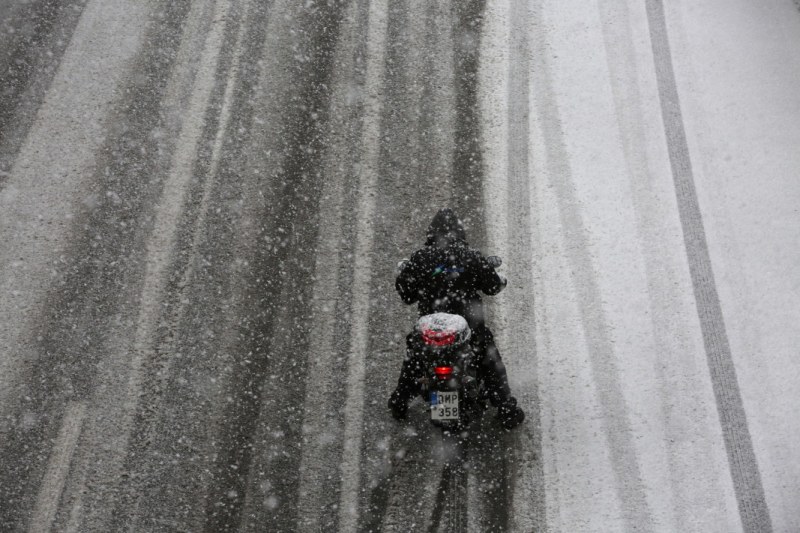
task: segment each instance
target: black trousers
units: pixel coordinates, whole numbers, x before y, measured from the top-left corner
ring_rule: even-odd
[[[478,358],[476,367],[480,377],[483,379],[489,393],[489,398],[492,405],[499,406],[511,397],[506,370],[494,341],[494,336],[487,326],[479,326],[473,329],[470,341]],[[424,374],[424,363],[415,355],[414,342],[414,332],[406,337],[407,350],[396,389],[393,395],[393,400],[406,403],[420,392],[419,378]]]

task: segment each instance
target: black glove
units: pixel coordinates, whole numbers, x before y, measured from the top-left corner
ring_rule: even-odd
[[[396,266],[396,275],[398,275],[402,273],[406,266],[409,261],[409,259],[404,259],[400,261],[399,261]]]

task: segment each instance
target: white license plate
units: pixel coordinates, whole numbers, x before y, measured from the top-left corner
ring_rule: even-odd
[[[431,393],[431,420],[457,420],[459,417],[459,395],[457,391],[439,392],[435,391]]]

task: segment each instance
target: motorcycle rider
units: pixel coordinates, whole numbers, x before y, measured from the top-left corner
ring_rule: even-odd
[[[428,229],[425,247],[415,252],[409,260],[400,263],[395,287],[405,304],[418,303],[419,316],[440,312],[462,315],[472,330],[471,343],[479,359],[478,368],[488,389],[490,402],[498,408],[498,418],[508,430],[524,421],[524,413],[511,395],[506,372],[490,330],[485,324],[484,311],[479,291],[489,295],[496,295],[506,286],[507,280],[497,273],[491,263],[476,250],[468,246],[463,224],[451,209],[440,209],[433,218]],[[414,355],[413,333],[406,338],[407,350],[397,387],[389,398],[389,407],[396,420],[405,418],[409,402],[420,390],[418,379],[421,367]]]

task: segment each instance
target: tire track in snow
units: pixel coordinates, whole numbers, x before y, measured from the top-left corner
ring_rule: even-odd
[[[589,238],[578,201],[561,123],[550,65],[543,54],[533,53],[531,69],[535,72],[533,90],[535,107],[544,137],[546,163],[551,186],[556,194],[559,214],[574,286],[578,297],[578,306],[589,353],[591,370],[601,411],[610,460],[616,483],[614,489],[620,502],[624,520],[631,530],[653,530],[652,514],[648,504],[632,433],[628,406],[623,393],[617,361],[608,331],[608,320],[604,311],[597,275],[589,250]],[[531,6],[535,25],[540,28],[546,27],[545,21],[541,20],[542,0],[535,0]],[[546,50],[544,42],[535,45],[537,50]]]
[[[385,441],[380,445],[383,450],[382,465],[383,471],[381,477],[371,489],[364,518],[358,529],[365,532],[419,530],[431,522],[429,511],[433,514],[440,488],[435,478],[441,471],[436,460],[436,441],[441,438],[438,432],[431,430],[427,411],[411,410],[407,427],[395,427]]]
[[[457,104],[456,162],[456,204],[463,207],[470,240],[487,254],[495,254],[511,240],[514,253],[506,258],[522,276],[531,272],[528,224],[519,232],[519,212],[528,213],[527,155],[528,147],[528,68],[527,19],[526,4],[518,2],[512,5],[471,1],[454,9],[455,23]],[[543,522],[544,506],[543,493],[535,487],[541,484],[541,464],[538,468],[540,475],[516,474],[535,460],[541,439],[530,429],[538,426],[538,392],[511,389],[528,411],[528,421],[510,434],[500,429],[487,412],[470,433],[474,448],[470,461],[469,495],[462,495],[463,512],[477,522],[469,524],[476,530],[506,530],[513,527],[524,528]],[[508,333],[509,323],[494,299],[488,299],[485,306],[498,312],[495,320],[488,320],[502,327],[495,333],[507,339],[514,337],[515,343],[497,342],[505,361],[526,357],[536,341],[531,336]],[[508,30],[508,41],[501,44],[500,55],[510,49],[508,62],[491,55],[492,48],[484,47],[485,32],[495,32],[497,28],[485,28],[486,17],[493,17],[489,24],[497,24],[496,15],[486,9],[511,12],[513,29]],[[479,86],[482,81],[498,91],[488,71],[509,83],[498,90],[508,92],[501,97],[507,103],[498,112],[510,114],[507,121],[492,115],[492,110],[481,109],[485,96]],[[502,180],[509,180],[508,185],[492,183],[487,177],[487,165],[496,164],[498,158],[502,159]],[[521,298],[514,312],[532,308],[527,294]],[[499,122],[506,128],[496,140],[493,126]],[[507,71],[499,72],[497,64],[507,65]],[[508,354],[515,349],[520,352],[509,358]],[[470,503],[477,505],[475,509],[465,507]],[[515,205],[515,199],[523,202],[522,206]],[[483,154],[484,146],[489,152],[488,157]],[[508,372],[515,372],[513,363]]]
[[[386,0],[372,0],[369,4],[367,31],[367,42],[364,114],[362,130],[362,149],[363,157],[359,176],[360,194],[355,214],[359,225],[357,230],[354,257],[352,290],[353,298],[351,321],[352,325],[347,377],[347,393],[344,409],[344,427],[338,526],[339,531],[355,531],[358,520],[361,478],[361,459],[364,401],[365,360],[369,339],[370,288],[376,201],[377,192],[376,187],[380,147],[381,86],[385,64],[388,6]]]
[[[331,86],[345,9],[340,1],[303,7],[288,1],[275,4],[271,20],[280,25],[268,37],[267,54],[272,46],[285,47],[260,64],[262,82],[258,97],[272,100],[275,96],[268,90],[273,77],[273,61],[286,66],[289,76],[277,90],[283,104],[278,117],[282,124],[270,125],[261,121],[252,139],[245,191],[247,215],[237,238],[240,247],[249,257],[239,297],[244,307],[237,329],[238,339],[231,348],[230,374],[226,379],[229,400],[217,422],[220,431],[206,504],[206,530],[260,530],[265,523],[280,531],[293,529],[304,510],[297,507],[302,441],[302,404],[310,351],[314,256],[318,227],[323,175],[321,168],[331,116]],[[277,143],[269,146],[277,153],[264,152],[259,142]],[[296,21],[291,25],[283,24],[283,19]]]
[[[132,165],[128,177],[157,176],[163,180],[151,179],[153,188],[135,200],[143,204],[133,214],[147,220],[142,226],[142,231],[151,230],[141,239],[134,264],[136,279],[124,270],[120,276],[133,286],[122,288],[131,293],[129,302],[113,303],[113,309],[128,315],[130,331],[121,328],[119,323],[109,327],[110,335],[91,387],[93,416],[88,417],[77,454],[77,480],[72,480],[68,487],[76,499],[73,509],[82,509],[78,516],[71,517],[71,523],[85,530],[115,528],[110,525],[122,513],[123,522],[133,510],[127,505],[130,494],[125,491],[130,448],[135,442],[136,421],[141,411],[147,365],[156,359],[158,332],[164,318],[168,279],[173,269],[180,226],[186,215],[186,201],[195,171],[199,143],[206,128],[208,103],[216,83],[218,58],[222,47],[231,0],[194,4],[185,23],[179,18],[176,26],[185,29],[174,34],[176,24],[165,19],[153,27],[165,32],[151,35],[155,54],[163,54],[177,45],[177,57],[171,59],[157,79],[170,80],[154,94],[148,94],[156,103],[147,102],[148,112],[136,118],[148,139],[156,137],[156,131],[150,131],[159,121],[159,111],[169,113],[178,109],[186,111],[175,129],[174,151],[156,152],[151,168]],[[179,16],[188,12],[169,9],[167,13]],[[108,221],[101,219],[100,225],[114,222],[113,213]],[[149,56],[141,59],[145,65],[154,60]],[[189,61],[196,52],[198,61]],[[199,45],[201,51],[191,50]]]
[[[210,97],[204,131],[199,142],[210,144],[210,160],[204,166],[201,153],[195,164],[194,176],[203,175],[198,191],[187,191],[187,196],[199,195],[194,217],[189,204],[183,217],[190,235],[184,236],[185,228],[177,228],[175,255],[181,257],[176,263],[169,277],[180,281],[169,283],[162,304],[164,309],[154,346],[158,357],[146,362],[143,370],[144,380],[142,404],[139,408],[124,470],[129,480],[117,505],[111,529],[131,528],[135,530],[153,527],[154,501],[160,498],[154,494],[158,480],[166,474],[150,464],[151,469],[141,476],[141,470],[145,465],[143,459],[149,453],[155,455],[152,443],[168,438],[181,442],[189,439],[178,423],[161,420],[169,410],[168,401],[180,398],[180,394],[171,395],[165,392],[168,387],[168,378],[178,372],[175,368],[183,347],[176,338],[181,324],[190,312],[191,300],[182,289],[197,282],[199,261],[193,259],[204,255],[201,250],[208,238],[206,231],[212,209],[212,196],[221,177],[220,169],[236,103],[234,95],[242,83],[240,78],[245,36],[252,21],[250,0],[242,0],[224,17],[229,20],[223,33],[223,40],[227,40],[227,31],[236,36],[231,45],[222,44],[219,74],[225,73],[226,81],[220,84],[220,95]],[[233,331],[231,315],[223,319],[227,325],[221,329],[227,332]],[[179,502],[182,497],[171,490],[172,502]],[[163,515],[158,517],[165,523],[178,523]],[[227,66],[224,58],[226,49],[231,59]],[[188,261],[182,269],[180,263],[186,257]],[[192,418],[186,411],[183,418]],[[180,455],[170,449],[170,455]],[[185,239],[185,250],[180,247]],[[196,29],[189,34],[198,35]]]
[[[486,0],[468,0],[453,4],[452,10],[453,26],[455,101],[455,147],[453,167],[454,179],[453,203],[452,207],[461,218],[468,232],[468,240],[473,247],[481,248],[486,245],[486,217],[483,204],[484,170],[481,140],[480,110],[478,104],[478,84],[480,40]]]
[[[359,529],[397,531],[426,527],[435,500],[440,466],[431,460],[436,455],[438,432],[431,424],[421,399],[413,400],[408,420],[398,424],[384,409],[385,399],[395,384],[405,349],[404,338],[414,324],[416,305],[404,306],[394,292],[394,262],[420,246],[430,219],[437,209],[449,205],[455,194],[453,164],[455,114],[453,52],[453,18],[450,4],[420,0],[392,2],[389,13],[381,131],[382,137],[378,188],[385,192],[379,199],[376,214],[378,224],[373,255],[384,259],[374,266],[373,274],[378,282],[372,289],[373,309],[370,318],[370,371],[366,377],[366,386],[373,391],[387,391],[371,401],[382,414],[365,420],[365,432],[362,485],[369,488]]]
[[[137,325],[129,360],[126,391],[122,394],[119,423],[123,431],[130,431],[139,402],[143,364],[153,356],[158,321],[161,317],[162,296],[175,245],[180,218],[183,212],[185,197],[193,171],[199,141],[203,132],[208,104],[214,84],[226,23],[227,14],[231,7],[231,0],[218,0],[215,6],[214,19],[217,23],[213,24],[206,38],[185,121],[178,138],[169,173],[161,195],[150,240],[147,245],[145,278],[140,297]],[[129,436],[125,436],[123,446],[117,450],[116,462],[107,468],[113,470],[121,467],[126,453]]]
[[[363,70],[357,66],[361,61],[367,14],[356,1],[348,6],[335,62],[337,66],[332,84],[332,115],[322,172],[325,176],[319,209],[319,227],[316,248],[312,302],[313,332],[309,346],[310,357],[305,380],[305,393],[298,495],[298,528],[309,531],[323,531],[334,527],[337,517],[339,464],[342,451],[340,447],[343,429],[332,406],[341,403],[343,394],[342,385],[346,378],[346,353],[342,348],[345,344],[348,326],[343,302],[351,298],[345,286],[348,263],[347,256],[351,252],[346,233],[351,222],[346,203],[353,189],[358,187],[357,177],[353,177],[358,158],[358,147],[361,137],[359,114],[362,106],[356,105],[355,88],[362,85]]]
[[[487,9],[482,33],[479,90],[482,125],[482,142],[486,150],[483,198],[485,206],[489,253],[501,255],[505,260],[504,268],[511,280],[509,287],[497,298],[488,299],[487,306],[493,313],[498,343],[510,377],[512,392],[526,411],[526,423],[510,432],[498,430],[497,424],[486,417],[474,431],[476,449],[472,457],[470,489],[472,502],[478,507],[470,510],[474,518],[470,524],[472,531],[495,530],[526,530],[545,527],[545,507],[542,472],[536,349],[534,331],[532,240],[531,204],[533,192],[529,174],[529,80],[530,70],[529,15],[527,2],[493,2]]]
[[[144,30],[140,20],[146,17],[146,6],[126,10],[125,6],[102,15],[100,3],[92,2],[85,9],[51,86],[0,194],[0,270],[0,344],[9,348],[9,356],[0,360],[0,410],[4,407],[10,393],[17,385],[17,358],[25,354],[31,359],[28,343],[22,339],[31,312],[37,309],[43,297],[40,287],[48,285],[51,269],[59,253],[64,251],[64,234],[74,207],[70,201],[84,191],[96,161],[95,155],[104,138],[104,118],[119,96],[117,90],[125,67],[138,50]],[[104,16],[108,19],[103,29],[99,27],[98,19]],[[83,97],[87,93],[93,95],[91,102]],[[53,206],[53,199],[64,200]]]
[[[643,91],[650,91],[650,84],[637,69],[637,43],[632,25],[645,20],[637,16],[635,23],[627,0],[601,0],[598,4],[614,103],[627,173],[629,177],[637,240],[642,251],[651,323],[651,333],[659,359],[654,365],[658,388],[658,399],[665,426],[657,434],[664,442],[668,468],[663,478],[668,483],[670,508],[661,510],[670,513],[675,530],[687,531],[692,528],[709,529],[720,526],[720,516],[707,510],[724,508],[727,495],[721,480],[726,470],[716,468],[716,462],[708,459],[717,455],[710,441],[708,422],[715,416],[714,409],[704,396],[707,384],[702,375],[707,371],[697,355],[699,346],[694,340],[695,323],[678,302],[684,300],[675,293],[684,291],[683,258],[671,249],[681,250],[667,243],[677,228],[674,213],[676,206],[663,201],[664,195],[672,194],[673,182],[660,179],[661,173],[649,156],[647,141],[650,114],[643,101]],[[684,437],[689,433],[698,437],[688,446]]]
[[[428,533],[435,533],[466,532],[468,524],[468,474],[466,468],[466,455],[462,449],[456,456],[445,460],[442,470],[439,484],[429,526]],[[497,531],[506,531],[503,526]]]
[[[512,390],[527,413],[525,423],[508,434],[501,434],[493,452],[510,456],[496,482],[508,488],[502,493],[508,512],[496,516],[489,524],[520,530],[540,529],[545,527],[544,473],[541,460],[540,407],[538,387],[538,352],[535,335],[533,240],[538,226],[532,218],[531,209],[535,196],[535,183],[530,173],[529,143],[530,139],[530,16],[528,2],[520,0],[493,4],[496,11],[491,32],[496,33],[494,46],[500,46],[500,53],[507,52],[507,58],[481,67],[490,71],[484,74],[484,122],[489,131],[503,129],[485,138],[489,177],[484,195],[489,215],[491,241],[505,261],[504,267],[510,279],[508,288],[492,305],[501,328],[498,333],[500,345],[509,356],[505,358]],[[498,84],[493,77],[504,81]],[[504,118],[498,121],[496,114]]]
[[[482,142],[483,133],[479,100],[480,54],[487,0],[468,0],[452,4],[455,99],[455,145],[453,167],[454,176],[453,207],[465,226],[469,243],[475,248],[485,251],[487,246],[493,244],[487,242],[487,214],[484,199],[486,176]],[[487,454],[475,453],[471,455],[475,472],[469,472],[463,464],[445,463],[437,503],[445,512],[445,530],[450,527],[466,530],[469,517],[478,515],[507,518],[509,497],[506,484],[500,483],[495,490],[485,492],[476,498],[481,489],[478,485],[471,492],[469,480],[475,482],[493,475],[487,471],[499,459],[501,473],[507,471],[508,457],[495,455],[490,446]],[[476,436],[479,423],[474,422],[468,437],[470,441]],[[476,446],[474,451],[487,452],[487,447]],[[478,503],[478,509],[469,509],[472,502]],[[488,438],[503,438],[498,435],[492,435]],[[444,438],[445,445],[451,439]],[[432,528],[442,525],[433,523]],[[494,525],[503,527],[502,523]]]
[[[692,166],[673,67],[665,14],[662,0],[645,0],[663,119],[687,256],[718,411],[743,527],[746,532],[772,532],[771,519],[751,438],[715,281],[699,204],[695,187]]]
[[[225,24],[218,24],[208,35],[190,106],[187,112],[188,119],[181,132],[172,165],[172,170],[165,185],[155,223],[152,240],[148,245],[147,273],[142,291],[137,333],[130,362],[131,373],[123,407],[127,413],[134,413],[137,401],[140,375],[139,370],[143,359],[150,350],[150,342],[155,336],[156,321],[160,315],[158,308],[161,302],[160,293],[165,277],[175,236],[174,231],[177,227],[183,204],[184,193],[192,173],[192,165],[204,121],[206,108],[211,93]],[[224,21],[230,6],[230,0],[219,0],[216,6],[216,19]]]

